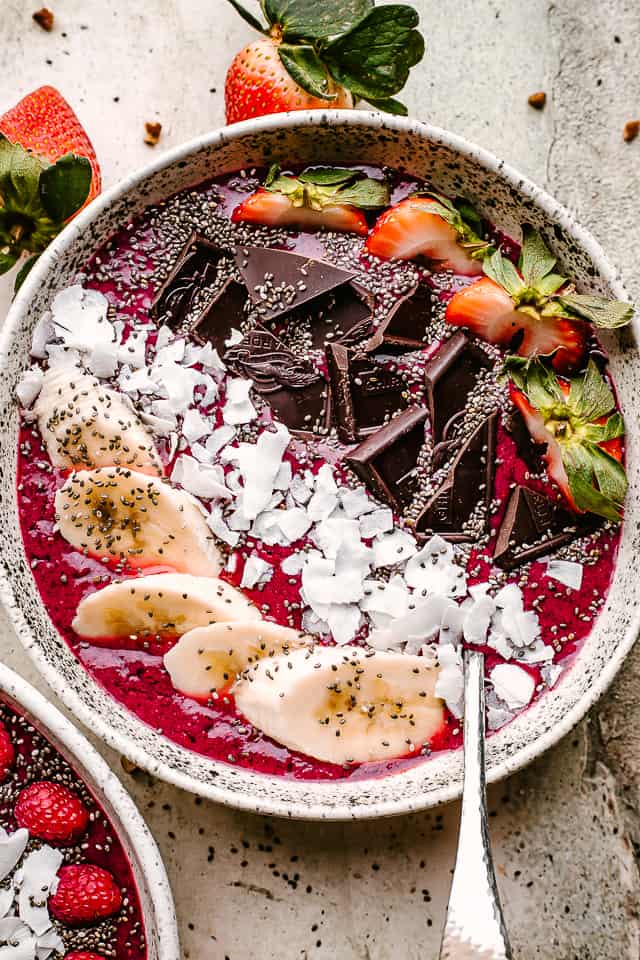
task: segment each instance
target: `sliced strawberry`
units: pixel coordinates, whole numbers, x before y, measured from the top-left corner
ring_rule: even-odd
[[[401,201],[379,217],[367,242],[366,247],[369,253],[384,259],[412,259],[421,256],[435,262],[440,270],[451,269],[457,274],[468,276],[482,274],[481,260],[473,259],[461,244],[460,232],[435,211],[441,209],[441,204],[431,197],[413,196]]]
[[[588,332],[587,326],[582,320],[542,315],[532,309],[517,309],[512,298],[505,289],[489,277],[483,277],[457,292],[448,303],[445,315],[446,321],[455,326],[463,326],[479,337],[493,344],[506,346],[514,345],[519,355],[531,357],[553,355],[552,366],[559,372],[566,372],[579,366],[585,354]]]
[[[569,480],[562,459],[561,449],[557,441],[546,427],[542,414],[531,405],[524,393],[511,384],[509,390],[510,398],[522,415],[530,435],[537,444],[546,445],[546,451],[541,455],[546,466],[548,474],[560,489],[569,507],[575,512],[580,512],[576,506],[569,487]]]
[[[313,231],[323,227],[332,231],[356,233],[360,235],[366,235],[368,231],[367,221],[362,211],[348,205],[337,204],[326,206],[321,210],[312,209],[304,206],[294,206],[287,196],[261,188],[257,192],[247,198],[234,210],[231,218],[233,222],[246,222],[276,227],[285,227]]]
[[[8,775],[9,771],[13,766],[15,761],[15,750],[9,733],[4,724],[0,723],[0,783],[4,781]]]

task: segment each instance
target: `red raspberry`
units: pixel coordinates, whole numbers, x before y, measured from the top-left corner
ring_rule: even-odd
[[[0,721],[0,782],[3,782],[6,778],[10,769],[13,765],[15,760],[15,751],[9,734],[5,726]]]
[[[55,918],[69,925],[80,925],[94,922],[110,916],[120,909],[122,902],[122,895],[111,873],[101,867],[91,864],[62,866],[58,872],[58,886],[56,892],[49,897],[49,909]]]
[[[106,960],[103,956],[93,952],[81,951],[74,951],[71,953],[65,954],[64,960]]]
[[[86,830],[89,819],[89,813],[82,801],[73,792],[63,785],[47,781],[40,781],[31,784],[22,790],[15,805],[14,813],[19,826],[27,828],[32,836],[48,841],[66,842],[81,836]]]

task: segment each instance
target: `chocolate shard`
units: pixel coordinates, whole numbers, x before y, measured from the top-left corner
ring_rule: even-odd
[[[345,457],[346,461],[374,494],[400,512],[410,505],[416,493],[419,484],[418,459],[425,441],[425,425],[428,414],[427,408],[422,406],[411,406],[365,440]]]
[[[324,349],[328,344],[338,342],[344,345],[354,345],[359,343],[370,334],[373,317],[374,298],[365,288],[354,282],[349,282],[310,304],[309,319],[312,349]]]
[[[458,331],[443,344],[438,351],[427,363],[425,369],[425,384],[434,444],[447,440],[453,426],[463,412],[470,394],[476,386],[481,371],[490,369],[493,365],[487,354],[479,347],[472,343],[462,331]]]
[[[427,328],[432,318],[433,298],[431,290],[423,284],[418,283],[403,297],[394,304],[387,315],[378,326],[364,348],[369,352],[380,351],[394,354],[422,349],[425,345]]]
[[[488,510],[493,494],[497,432],[499,414],[496,410],[484,420],[461,446],[443,482],[417,518],[415,529],[418,534],[429,532],[436,533],[453,542],[471,541],[475,539],[474,533],[465,529],[465,524],[470,520],[479,504],[484,506],[484,528],[488,525],[489,515]]]
[[[495,564],[506,570],[511,570],[524,563],[537,559],[570,542],[587,529],[579,530],[579,519],[557,502],[543,494],[519,485],[511,493],[496,541],[493,559]]]
[[[180,253],[171,272],[161,287],[151,307],[151,313],[155,318],[163,320],[174,328],[180,327],[184,322],[194,301],[195,295],[199,289],[215,279],[217,264],[225,254],[229,255],[230,251],[217,246],[195,232],[187,242]]]
[[[297,358],[271,331],[258,324],[246,334],[241,342],[227,349],[225,356],[225,364],[238,373],[252,380],[255,388],[269,404],[275,417],[287,426],[294,436],[307,439],[326,434],[330,426],[330,401],[328,384],[309,362]]]
[[[351,271],[345,271],[327,262],[287,251],[264,247],[242,247],[236,251],[236,262],[252,299],[260,308],[261,321],[268,321],[303,305],[349,282],[356,275]],[[262,297],[265,288],[274,296]]]
[[[232,278],[228,278],[224,284],[195,321],[190,331],[199,342],[204,343],[209,342],[217,350],[220,357],[224,357],[227,351],[226,342],[230,337],[233,330],[241,330],[243,322],[247,319],[246,306],[248,299],[246,288]]]
[[[406,382],[399,374],[391,372],[369,355],[357,352],[341,344],[330,344],[326,352],[333,411],[339,438],[343,443],[353,443],[363,439],[384,425],[394,415],[407,407],[409,396]]]

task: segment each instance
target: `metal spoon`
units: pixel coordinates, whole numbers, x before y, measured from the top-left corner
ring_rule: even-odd
[[[465,693],[464,738],[464,784],[457,854],[439,960],[513,960],[499,898],[490,847],[486,802],[485,761],[485,729],[484,654],[466,649],[464,656]]]

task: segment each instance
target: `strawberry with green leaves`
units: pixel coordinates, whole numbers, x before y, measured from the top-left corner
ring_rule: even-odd
[[[553,367],[560,373],[575,370],[582,362],[590,332],[590,324],[602,328],[616,328],[629,323],[634,309],[627,303],[595,296],[578,294],[566,278],[554,272],[557,261],[538,232],[526,225],[523,229],[523,242],[518,268],[498,250],[487,257],[483,265],[485,276],[454,294],[448,304],[445,317],[449,324],[465,327],[481,338],[495,344],[509,347],[525,357],[550,356]]]
[[[482,273],[482,261],[493,248],[490,243],[482,238],[483,227],[481,219],[476,212],[466,201],[460,200],[454,203],[447,198],[433,193],[416,193],[406,198],[387,210],[379,217],[365,246],[369,253],[384,259],[413,259],[420,257],[428,259],[436,270],[450,269],[459,275],[472,276]]]
[[[620,521],[627,487],[627,482],[622,460],[623,419],[617,410],[613,392],[591,359],[585,372],[568,380],[559,378],[549,365],[537,359],[529,360],[513,356],[505,361],[506,372],[511,379],[509,396],[522,415],[532,439],[546,448],[543,456],[549,476],[561,490],[568,506],[578,513],[591,513],[613,521]]]
[[[24,254],[32,254],[17,276],[16,289],[39,255],[70,218],[99,193],[101,184],[99,167],[93,147],[71,107],[53,87],[45,86],[31,93],[0,118],[0,274],[9,271]]]
[[[329,230],[367,235],[368,226],[364,211],[376,210],[386,205],[389,199],[389,189],[385,181],[371,178],[357,169],[332,167],[310,167],[297,174],[281,174],[279,166],[275,163],[270,169],[264,185],[240,204],[232,213],[232,221],[309,230],[314,230],[323,227]]]
[[[423,58],[424,41],[417,28],[419,18],[415,10],[406,4],[391,4],[376,8],[374,0],[261,0],[261,10],[267,22],[266,26],[236,0],[228,0],[243,18],[265,38],[248,44],[234,59],[227,74],[225,89],[226,117],[229,123],[267,114],[303,109],[352,108],[356,100],[363,100],[382,110],[406,116],[406,108],[394,97],[406,84],[410,69]]]

